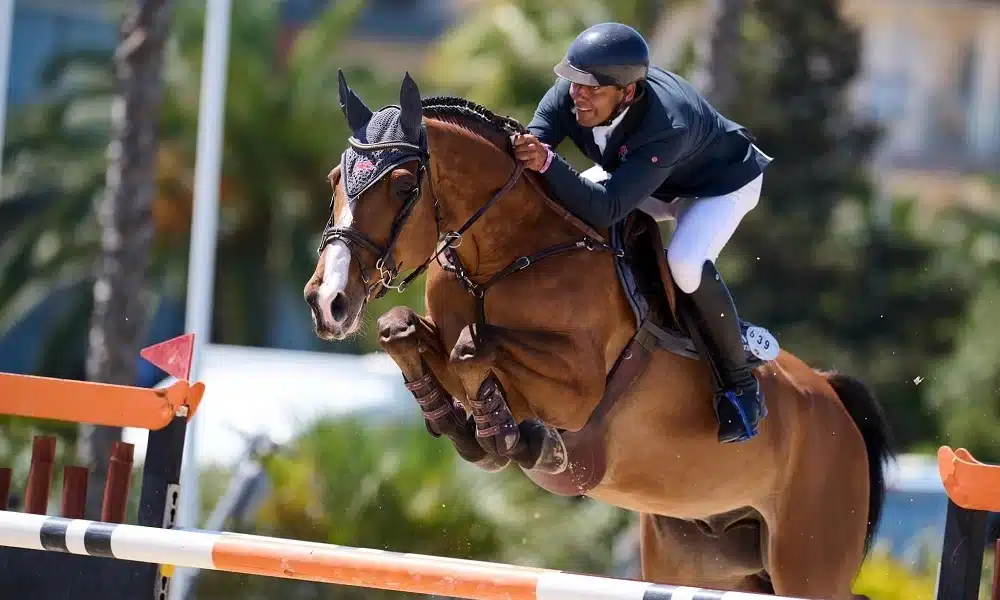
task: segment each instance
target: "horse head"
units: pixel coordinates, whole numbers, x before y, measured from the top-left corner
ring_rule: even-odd
[[[339,72],[340,105],[352,133],[339,163],[328,175],[332,190],[329,219],[324,230],[315,269],[304,290],[305,298],[310,307],[317,335],[326,340],[343,339],[359,331],[366,302],[384,294],[388,289],[401,287],[396,281],[401,265],[423,261],[412,252],[415,245],[405,238],[415,233],[408,223],[423,193],[428,158],[427,137],[423,127],[420,91],[408,72],[402,81],[399,106],[387,106],[374,113],[347,84],[344,74]]]

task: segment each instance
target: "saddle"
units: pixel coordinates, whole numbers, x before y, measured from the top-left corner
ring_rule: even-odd
[[[614,249],[622,251],[615,261],[618,279],[633,311],[636,324],[636,332],[609,372],[604,394],[585,425],[578,431],[559,430],[566,448],[567,466],[562,472],[555,474],[526,472],[527,476],[540,486],[555,494],[571,496],[584,495],[600,483],[606,471],[605,435],[607,415],[616,402],[645,370],[654,352],[665,351],[696,360],[706,360],[693,315],[687,308],[686,296],[677,287],[671,275],[659,227],[652,217],[641,211],[633,211],[632,215],[611,228],[609,242]],[[767,330],[741,319],[741,328],[749,366],[755,368],[776,357],[779,350],[777,342]]]

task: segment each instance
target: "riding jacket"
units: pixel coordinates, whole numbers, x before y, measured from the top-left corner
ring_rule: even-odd
[[[576,122],[574,105],[569,93],[570,82],[560,78],[540,101],[528,130],[553,150],[567,137],[590,159],[612,175],[604,183],[595,183],[580,176],[566,160],[553,152],[542,174],[556,198],[573,213],[596,228],[607,227],[624,218],[648,196],[670,203],[679,198],[692,198],[723,195],[739,189],[759,176],[772,159],[755,147],[749,130],[723,116],[681,76],[651,66],[643,93],[629,108],[615,128],[602,152],[595,142],[591,128],[582,127]]]

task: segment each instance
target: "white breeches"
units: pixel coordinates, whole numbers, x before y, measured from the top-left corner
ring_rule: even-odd
[[[709,260],[714,263],[746,214],[758,204],[762,183],[762,175],[735,191],[721,196],[680,199],[670,204],[649,197],[639,205],[638,209],[650,215],[657,221],[677,220],[677,227],[667,247],[667,259],[674,279],[681,290],[690,295],[700,286],[704,262]],[[593,182],[601,182],[610,177],[598,164],[580,174]]]

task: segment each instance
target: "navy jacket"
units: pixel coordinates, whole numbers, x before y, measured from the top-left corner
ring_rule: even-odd
[[[557,199],[572,212],[596,228],[607,227],[624,218],[648,196],[668,202],[681,198],[692,198],[721,195],[737,190],[760,175],[771,159],[752,146],[752,137],[747,129],[721,115],[687,82],[677,75],[651,66],[644,94],[628,111],[610,137],[602,155],[594,141],[591,129],[580,126],[576,121],[568,81],[560,79],[543,97],[527,129],[541,141],[555,149],[567,136],[588,157],[612,175],[603,185],[584,179],[556,153],[543,176]]]

